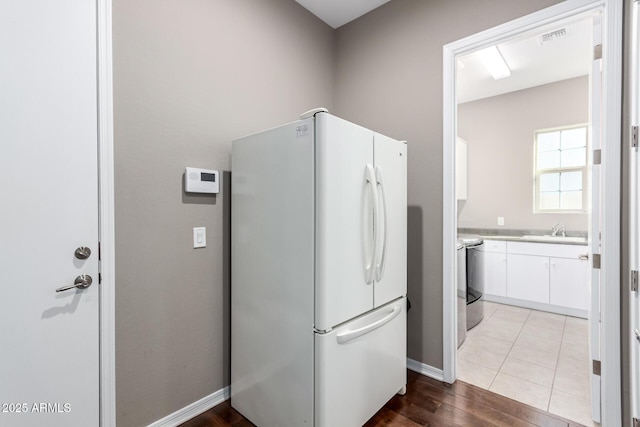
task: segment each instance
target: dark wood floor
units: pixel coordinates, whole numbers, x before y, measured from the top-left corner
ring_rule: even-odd
[[[392,426],[403,427],[415,427],[420,426],[439,427],[470,426],[474,427],[491,426],[506,426],[511,427],[524,426],[575,427],[581,425],[477,387],[459,381],[451,385],[408,371],[408,390],[405,396],[395,396],[365,424],[365,427]],[[241,427],[253,425],[230,406],[229,400],[181,425],[181,427],[219,427],[226,426]]]

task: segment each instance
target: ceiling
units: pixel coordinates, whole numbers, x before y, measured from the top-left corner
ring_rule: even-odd
[[[511,76],[500,80],[494,80],[484,66],[476,51],[457,58],[456,94],[458,103],[463,103],[589,74],[591,63],[591,50],[592,27],[590,15],[554,23],[496,45],[511,71]],[[381,6],[391,0],[295,0],[301,5],[330,26],[335,29]],[[545,43],[540,43],[540,35],[562,29],[566,30],[567,36]]]
[[[301,5],[330,26],[335,29],[353,20],[386,3],[391,0],[295,0]]]
[[[496,45],[511,71],[511,76],[500,80],[494,80],[484,66],[476,51],[457,58],[456,90],[458,103],[466,102],[537,86],[589,74],[591,65],[591,57],[592,21],[590,16],[584,16],[577,20],[558,22]],[[539,35],[565,28],[567,36],[541,44]]]

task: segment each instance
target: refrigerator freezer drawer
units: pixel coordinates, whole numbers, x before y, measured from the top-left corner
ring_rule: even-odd
[[[316,363],[315,368],[315,427],[344,426],[361,426],[406,384],[406,298],[402,297],[368,314],[345,324],[326,334],[317,334],[315,338]]]

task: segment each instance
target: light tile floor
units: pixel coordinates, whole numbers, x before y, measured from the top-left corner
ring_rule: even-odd
[[[588,320],[495,303],[485,302],[485,312],[483,321],[468,332],[465,341],[458,351],[458,379],[588,426],[599,426],[591,420],[588,337]]]

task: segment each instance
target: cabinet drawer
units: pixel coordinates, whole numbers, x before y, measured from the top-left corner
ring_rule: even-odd
[[[507,242],[507,253],[512,254],[531,255],[564,258],[578,259],[578,255],[588,253],[588,246],[578,245],[553,244],[543,243],[520,242]]]
[[[392,398],[406,383],[406,300],[402,299],[342,325],[325,334],[315,334],[315,426],[323,427],[344,426],[361,426]],[[383,321],[391,315],[391,320],[379,327],[375,326],[377,322]],[[362,329],[371,328],[368,332],[362,333]],[[395,310],[399,310],[399,314],[393,317]]]
[[[485,239],[484,241],[484,245],[482,246],[482,250],[486,252],[494,252],[505,253],[506,251],[506,241],[494,240],[489,240]]]

